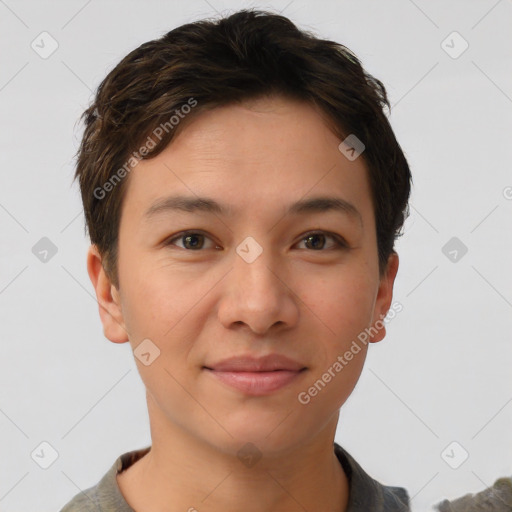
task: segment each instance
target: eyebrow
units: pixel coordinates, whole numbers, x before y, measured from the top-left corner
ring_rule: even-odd
[[[161,198],[154,202],[144,213],[144,219],[149,220],[158,215],[175,211],[181,211],[189,213],[202,212],[227,216],[234,216],[232,208],[222,204],[210,198],[205,197],[181,196],[171,196],[169,197]],[[362,227],[363,225],[362,216],[358,209],[351,203],[346,200],[339,197],[331,196],[318,196],[307,199],[303,199],[289,205],[285,213],[287,215],[301,215],[311,213],[315,213],[333,211],[342,212],[354,220],[358,220]]]

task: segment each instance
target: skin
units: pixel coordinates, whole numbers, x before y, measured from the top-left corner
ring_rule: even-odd
[[[96,247],[91,245],[86,263],[96,293],[105,336],[114,343],[129,342],[133,350],[147,337],[160,349],[160,354],[148,367],[134,358],[146,389],[152,440],[152,451],[116,478],[129,506],[140,511],[233,511],[262,512],[345,511],[348,498],[348,480],[332,449],[341,407],[354,388],[363,368],[367,345],[305,406],[297,400],[298,393],[308,390],[364,330],[385,316],[390,307],[399,256],[391,254],[385,276],[379,277],[375,223],[366,166],[362,157],[350,162],[338,149],[341,140],[331,132],[321,113],[309,104],[279,97],[269,97],[203,112],[185,124],[172,142],[157,158],[141,161],[130,174],[122,211],[119,238],[119,289],[114,287],[105,273]],[[277,352],[301,362],[308,369],[286,387],[266,396],[249,396],[220,382],[202,367],[231,356],[251,353],[257,356]],[[236,213],[231,217],[201,212],[166,212],[146,222],[143,214],[156,199],[173,194],[207,196],[230,206]],[[361,212],[361,223],[338,211],[292,216],[283,214],[288,203],[318,195],[334,195],[351,202]],[[264,251],[250,264],[237,254],[236,247],[250,235]],[[251,467],[243,465],[236,452],[248,442],[254,443],[263,457]],[[176,238],[170,246],[162,244],[184,230],[202,230],[189,246],[184,238]],[[302,235],[316,229],[327,235],[310,241]],[[349,246],[337,248],[329,233],[340,235]],[[383,327],[369,340],[374,343],[386,337]]]

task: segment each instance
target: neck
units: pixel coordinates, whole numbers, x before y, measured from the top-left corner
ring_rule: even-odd
[[[118,484],[128,504],[135,510],[210,511],[243,510],[247,512],[263,512],[302,511],[345,512],[348,500],[348,481],[341,465],[334,452],[333,443],[338,414],[333,417],[328,426],[313,439],[295,446],[279,449],[269,443],[267,438],[259,443],[249,444],[231,439],[222,449],[184,431],[177,425],[160,416],[155,406],[150,404],[148,399],[148,408],[150,412],[152,445],[150,452],[118,476]],[[245,457],[238,453],[243,446]]]

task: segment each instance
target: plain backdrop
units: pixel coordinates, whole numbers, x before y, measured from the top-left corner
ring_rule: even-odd
[[[414,511],[425,511],[442,499],[480,491],[501,476],[512,476],[512,199],[512,2],[508,0],[279,1],[255,3],[220,0],[157,1],[45,1],[1,0],[0,5],[0,168],[1,176],[0,199],[0,512],[56,511],[81,490],[96,484],[120,454],[150,444],[144,389],[128,344],[116,345],[104,338],[93,290],[86,271],[87,240],[77,183],[72,183],[75,154],[82,131],[77,121],[101,80],[126,53],[184,23],[252,6],[281,13],[303,28],[346,45],[358,55],[367,70],[385,83],[392,103],[390,120],[411,167],[414,182],[410,215],[396,247],[401,259],[393,297],[404,309],[388,326],[386,339],[370,347],[366,366],[353,394],[342,409],[336,438],[373,477],[385,484],[407,487]],[[58,458],[45,470],[35,456],[43,450],[49,458],[55,449]],[[32,47],[44,36],[46,52],[59,45],[46,59]],[[52,246],[46,262],[37,257],[38,243]]]

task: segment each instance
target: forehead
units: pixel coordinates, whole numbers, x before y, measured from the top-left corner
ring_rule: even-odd
[[[130,174],[123,209],[132,212],[141,222],[153,217],[152,213],[169,206],[184,206],[183,199],[176,200],[176,196],[192,198],[208,198],[217,203],[197,208],[201,201],[196,200],[195,211],[237,215],[264,215],[272,211],[282,213],[284,208],[300,201],[303,207],[308,198],[329,196],[338,200],[337,209],[363,222],[365,217],[372,214],[371,196],[365,163],[362,157],[349,161],[338,149],[341,140],[332,132],[321,113],[308,103],[276,97],[216,108],[201,113],[185,124],[168,146],[155,158],[140,161]],[[297,212],[301,206],[296,204],[294,208]]]

